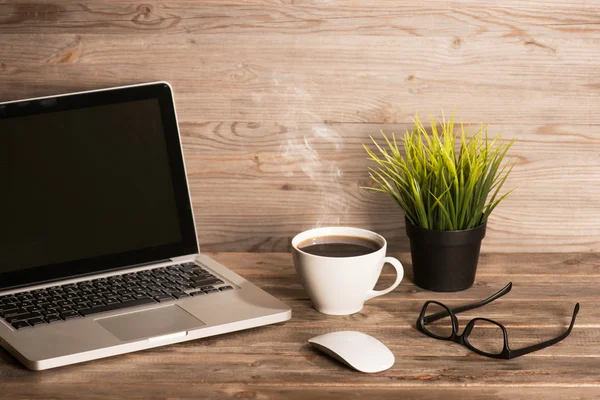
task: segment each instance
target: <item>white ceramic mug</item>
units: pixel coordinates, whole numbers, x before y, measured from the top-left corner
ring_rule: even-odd
[[[349,227],[324,227],[305,231],[295,236],[292,242],[292,252],[295,266],[303,286],[311,299],[316,310],[322,313],[333,315],[344,315],[356,313],[362,309],[364,302],[372,298],[389,293],[397,287],[403,278],[404,272],[402,264],[395,258],[386,256],[387,242],[381,235],[367,230]],[[350,257],[328,257],[310,254],[297,247],[308,239],[328,236],[347,236],[363,238],[376,243],[381,247],[369,254]],[[372,290],[379,279],[383,266],[388,262],[396,268],[397,276],[395,282],[388,288],[384,290]]]

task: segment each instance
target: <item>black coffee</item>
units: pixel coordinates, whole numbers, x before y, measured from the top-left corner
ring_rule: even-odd
[[[372,253],[378,250],[382,247],[379,243],[361,237],[345,236],[324,236],[322,237],[310,238],[298,244],[299,249],[307,253],[319,256],[330,257],[351,257],[360,256]]]

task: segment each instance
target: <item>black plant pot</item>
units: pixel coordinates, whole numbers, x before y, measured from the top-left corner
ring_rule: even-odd
[[[431,230],[416,226],[409,221],[405,219],[407,233],[410,240],[414,279],[415,284],[424,289],[440,292],[451,292],[464,290],[472,286],[474,282],[482,240],[486,231],[486,223],[472,229],[457,231],[447,231]]]

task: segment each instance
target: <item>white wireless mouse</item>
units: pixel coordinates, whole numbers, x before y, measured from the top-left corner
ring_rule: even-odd
[[[383,371],[389,369],[395,362],[395,358],[391,351],[380,341],[369,335],[355,331],[341,331],[324,334],[314,337],[308,340],[311,345],[317,349],[360,372],[367,373],[374,373]]]

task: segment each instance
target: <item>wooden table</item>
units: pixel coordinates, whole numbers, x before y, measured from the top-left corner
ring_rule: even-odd
[[[89,399],[143,398],[326,399],[348,398],[399,399],[411,398],[428,399],[500,399],[504,398],[583,399],[600,399],[600,254],[482,254],[476,284],[469,290],[448,294],[428,292],[413,286],[409,253],[394,254],[404,263],[407,272],[404,281],[393,293],[370,301],[359,314],[336,317],[323,315],[314,310],[295,274],[291,256],[285,253],[218,253],[215,258],[290,305],[293,310],[293,320],[281,324],[40,372],[27,371],[4,351],[0,349],[0,399],[36,398]],[[454,304],[483,299],[501,288],[510,281],[514,282],[512,292],[495,303],[460,316],[460,322],[477,315],[494,318],[506,325],[512,347],[522,346],[555,336],[564,330],[568,323],[575,303],[580,301],[581,309],[573,333],[560,344],[512,361],[498,361],[476,355],[458,345],[428,338],[415,330],[414,323],[424,301],[434,299]],[[354,372],[309,348],[306,339],[322,333],[349,329],[362,331],[377,337],[395,353],[396,363],[389,371],[370,375]],[[394,277],[387,268],[377,287],[387,285]]]

